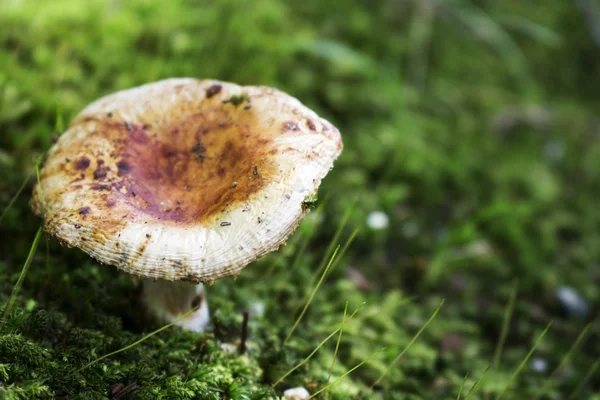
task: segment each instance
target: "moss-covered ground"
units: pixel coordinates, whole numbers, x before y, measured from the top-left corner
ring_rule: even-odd
[[[203,335],[170,328],[127,350],[80,370],[94,359],[133,343],[160,326],[148,321],[139,302],[139,281],[111,267],[100,265],[76,249],[65,249],[53,240],[42,237],[22,286],[0,332],[0,399],[257,399],[281,397],[285,389],[304,385],[312,394],[385,346],[383,351],[318,396],[330,399],[460,399],[489,368],[468,399],[600,399],[600,326],[594,323],[600,303],[600,126],[598,116],[600,85],[600,51],[588,28],[595,15],[584,8],[594,1],[549,0],[542,2],[515,0],[388,0],[327,2],[322,0],[226,0],[215,2],[199,0],[4,0],[0,2],[0,210],[4,210],[26,177],[34,173],[34,162],[81,108],[101,95],[163,78],[185,76],[275,86],[293,95],[340,127],[346,150],[322,185],[317,206],[283,249],[247,267],[237,280],[225,279],[208,288],[213,327]],[[27,206],[35,177],[0,222],[0,306],[7,304],[40,223]],[[360,229],[346,252],[331,268],[292,337],[283,344],[333,247],[346,244],[355,229]],[[274,383],[341,325],[346,303],[349,313],[364,305],[344,328],[330,379],[337,334],[308,361],[273,388]],[[249,313],[248,351],[242,356],[230,349],[240,341],[244,311]],[[371,387],[445,300],[439,313],[380,381]],[[389,218],[389,225],[376,229],[366,222],[379,210]]]

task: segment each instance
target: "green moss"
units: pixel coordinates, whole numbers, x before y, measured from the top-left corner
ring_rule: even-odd
[[[302,204],[302,208],[305,210],[314,208],[318,199],[318,197],[316,193],[306,196]]]
[[[250,103],[250,99],[248,95],[249,94],[243,93],[239,95],[232,95],[228,100],[224,100],[223,103],[230,103],[236,107],[242,104],[242,103],[246,102]]]

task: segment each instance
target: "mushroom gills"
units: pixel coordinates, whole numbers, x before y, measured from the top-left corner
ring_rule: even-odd
[[[180,281],[153,280],[147,279],[143,281],[143,299],[149,313],[161,323],[171,323],[194,307],[198,307],[198,309],[175,324],[191,331],[198,332],[204,331],[208,324],[209,320],[209,311],[207,303],[203,284],[196,284]]]

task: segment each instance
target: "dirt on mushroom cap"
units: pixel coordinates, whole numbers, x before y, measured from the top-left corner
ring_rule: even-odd
[[[263,87],[244,87],[224,82],[187,79],[170,79],[113,94],[93,103],[81,112],[51,150],[40,176],[41,187],[35,186],[32,208],[46,220],[46,229],[66,245],[79,247],[101,261],[145,277],[207,281],[234,274],[254,259],[276,249],[296,227],[305,212],[302,203],[305,196],[313,194],[343,148],[338,130],[293,98],[274,89]]]

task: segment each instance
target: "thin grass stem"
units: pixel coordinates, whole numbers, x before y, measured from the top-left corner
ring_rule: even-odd
[[[348,305],[348,301],[346,301],[342,323],[339,329],[339,333],[335,349],[330,367],[328,375],[327,382],[330,380],[335,363],[335,362],[339,348],[340,343],[343,332],[343,329],[346,323],[346,318]]]
[[[336,245],[339,241],[342,233],[348,221],[352,211],[354,207],[355,202],[353,202],[347,209],[335,233],[326,250],[325,255],[323,259],[312,278],[309,287],[313,285],[316,279],[321,273],[326,264],[326,260],[330,257]]]
[[[462,393],[464,389],[465,384],[469,374],[467,372],[464,377],[458,392],[456,400],[460,400]]]
[[[180,316],[175,320],[168,324],[146,335],[140,339],[118,350],[111,352],[100,357],[92,361],[80,368],[76,372],[78,373],[96,363],[104,359],[130,349],[136,346],[144,341],[174,325],[195,311],[200,307],[196,306]]]
[[[307,357],[287,372],[275,382],[272,386],[273,388],[276,386],[288,376],[297,369],[309,361],[312,356],[317,353],[320,348],[331,338],[337,333],[339,332],[341,328],[338,328],[324,339]],[[349,318],[343,322],[349,322],[354,316],[362,307],[365,304],[363,303],[352,313]]]
[[[16,297],[21,287],[25,277],[31,264],[32,260],[37,248],[40,238],[42,234],[42,228],[40,227],[37,232],[32,244],[28,255],[15,286],[14,286],[10,296],[0,318],[0,332],[3,330],[6,318],[9,314],[16,300]]]
[[[500,366],[501,356],[506,339],[508,333],[513,312],[515,307],[518,290],[518,281],[515,281],[509,299],[505,312],[500,337],[497,344],[495,351],[493,365],[496,367]]]
[[[497,400],[501,399],[504,394],[509,390],[513,382],[526,364],[533,353],[549,329],[552,324],[552,320],[546,327],[536,340],[532,348],[528,353],[525,358],[520,364],[515,371],[511,377],[509,381],[503,390],[500,394],[496,399]]]
[[[576,340],[562,359],[558,365],[548,377],[545,381],[541,388],[540,393],[542,393],[550,386],[553,381],[553,378],[563,369],[566,364],[577,350],[587,335],[589,331],[594,324],[593,322],[587,324],[578,336]],[[533,399],[536,400],[542,396],[539,394]]]
[[[5,216],[8,210],[12,208],[12,207],[23,191],[27,185],[32,176],[30,173],[25,179],[16,193],[12,198],[0,216],[0,223],[1,223]]]
[[[342,247],[338,257],[336,259],[332,266],[333,270],[337,265],[343,258],[345,254],[357,235],[360,230],[359,228],[356,228],[351,234],[346,242],[343,247]]]
[[[438,307],[430,317],[427,322],[423,325],[411,340],[408,344],[402,351],[385,369],[379,377],[370,387],[372,389],[385,377],[393,365],[398,362],[418,338],[421,334],[426,328],[435,318],[441,309],[444,303],[443,299]]]
[[[585,376],[572,393],[569,397],[568,400],[576,399],[581,398],[579,394],[587,384],[588,382],[592,377],[598,369],[600,366],[600,359],[599,359],[592,365]]]
[[[312,301],[316,293],[320,287],[332,264],[339,250],[340,246],[338,246],[331,257],[329,262],[327,266],[323,272],[319,281],[312,292],[302,311],[296,320],[289,333],[284,341],[284,345],[289,340],[295,330],[302,319],[305,313]]]
[[[332,386],[336,383],[341,379],[348,375],[363,365],[368,362],[373,358],[386,349],[385,347],[378,350],[372,354],[366,359],[342,375],[341,376],[325,386],[318,391],[312,394],[308,399],[310,399],[316,396],[327,389]]]
[[[468,400],[468,399],[472,393],[474,393],[475,390],[479,384],[483,379],[487,373],[491,366],[489,364],[488,366],[484,371],[482,375],[473,385],[468,392],[464,399],[464,400]]]

